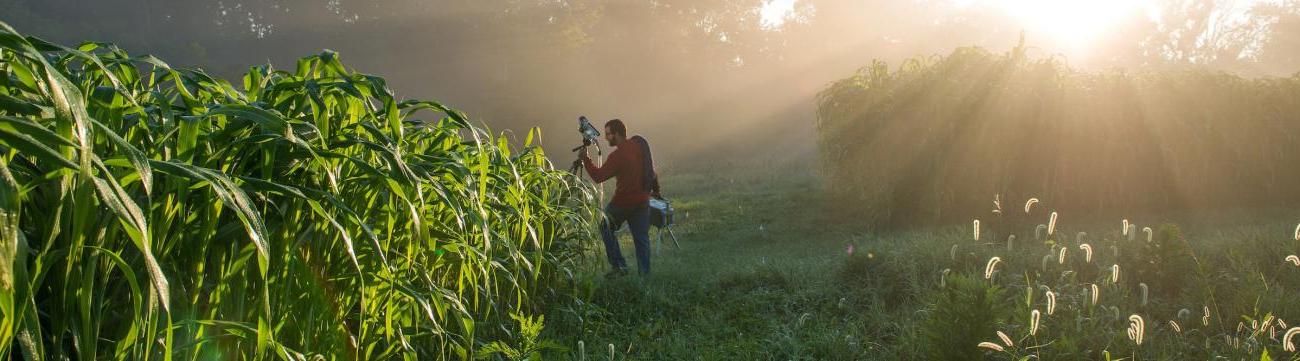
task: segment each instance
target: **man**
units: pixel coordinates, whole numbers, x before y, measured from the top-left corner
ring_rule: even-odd
[[[620,119],[613,119],[604,124],[604,139],[615,149],[601,166],[595,166],[585,151],[579,156],[587,172],[595,182],[601,183],[612,177],[616,179],[616,190],[610,202],[605,209],[605,219],[602,223],[601,232],[608,259],[613,269],[605,276],[616,277],[627,273],[627,266],[621,251],[615,232],[626,222],[633,237],[639,274],[647,275],[650,269],[649,220],[648,202],[652,194],[658,192],[656,179],[648,144],[641,136],[635,136],[629,139],[626,135],[626,127]]]

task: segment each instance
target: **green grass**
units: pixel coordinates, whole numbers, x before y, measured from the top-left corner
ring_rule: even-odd
[[[1159,231],[1164,222],[1181,224],[1205,271],[1180,269],[1183,274],[1135,271],[1146,260],[1172,256],[1144,256],[1153,252],[1138,242],[1096,240],[1119,239],[1119,216],[1075,217],[1062,211],[1057,235],[1072,247],[1076,232],[1087,231],[1097,249],[1091,264],[1075,259],[1063,266],[1054,261],[1041,271],[1042,257],[1056,251],[1042,241],[1033,241],[1033,225],[1046,222],[1051,200],[1045,200],[1017,227],[990,217],[983,220],[983,242],[974,242],[969,225],[919,227],[913,230],[874,231],[864,222],[850,222],[818,188],[818,178],[792,169],[764,170],[666,176],[663,183],[675,190],[679,214],[691,213],[680,224],[683,250],[666,249],[652,258],[654,273],[648,278],[630,277],[598,282],[589,303],[556,308],[549,312],[547,337],[571,348],[554,356],[570,359],[607,360],[613,343],[615,360],[711,360],[1012,359],[1031,354],[1044,359],[1104,359],[1106,351],[1115,359],[1204,359],[1216,356],[1257,359],[1264,348],[1276,359],[1296,359],[1296,354],[1283,351],[1281,342],[1265,334],[1236,333],[1237,322],[1248,316],[1260,320],[1266,313],[1300,323],[1300,268],[1284,263],[1283,257],[1300,249],[1300,243],[1291,239],[1292,221],[1300,216],[1294,209],[1267,209],[1134,215]],[[1137,348],[1125,335],[1129,314],[1142,314],[1147,323],[1144,344]],[[1005,355],[975,348],[980,341],[1000,342],[994,331],[1007,332],[1018,346]],[[1004,259],[992,282],[982,278],[987,259],[995,254]],[[1038,337],[1028,337],[1028,315],[1035,307],[1043,313]],[[1047,316],[1042,285],[1059,293],[1056,314]],[[1099,307],[1090,307],[1085,285],[1096,282],[1103,289]],[[1127,271],[1118,285],[1107,284],[1109,266],[1118,262]],[[1254,343],[1253,349],[1235,349],[1223,343],[1223,335]],[[1013,230],[1020,236],[1014,252],[1007,252],[1002,239]],[[1210,305],[1213,314],[1210,326],[1200,326],[1201,305]],[[1184,283],[1173,292],[1157,292],[1158,285],[1175,279]],[[1141,305],[1139,282],[1152,288],[1147,305]],[[1136,257],[1115,257],[1108,245],[1115,244]],[[1173,334],[1166,322],[1177,319],[1186,334]],[[1182,307],[1192,311],[1188,320],[1175,317]],[[1066,258],[1081,257],[1082,251],[1072,248]],[[950,254],[952,244],[961,245],[954,260]],[[1106,306],[1117,307],[1121,317],[1115,318]],[[582,341],[585,355],[576,355],[578,341]],[[845,253],[848,244],[854,244],[854,257]],[[624,251],[632,252],[624,232]],[[943,269],[951,269],[941,288]],[[980,297],[995,286],[1002,291]]]

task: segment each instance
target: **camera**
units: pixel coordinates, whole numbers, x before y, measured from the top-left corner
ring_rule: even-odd
[[[601,135],[601,134],[591,123],[585,116],[579,116],[578,120],[579,124],[578,132],[582,135],[582,144],[572,149],[573,152],[585,151],[585,148],[592,145],[596,145],[599,153],[600,151],[598,141]],[[570,169],[571,173],[576,174],[581,168],[582,164],[580,159],[574,161]]]
[[[585,147],[596,143],[601,134],[589,121],[585,116],[580,116],[578,120],[579,122],[579,132],[582,136],[583,140],[583,145],[573,149],[573,151],[577,151]]]

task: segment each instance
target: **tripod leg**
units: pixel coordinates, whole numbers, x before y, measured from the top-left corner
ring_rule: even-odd
[[[663,230],[664,229],[660,228],[656,238],[655,243],[654,253],[657,255],[661,253],[663,241]]]
[[[680,250],[681,248],[677,238],[673,232],[672,233],[672,228],[670,224],[669,226],[665,226],[666,229],[669,235],[673,241],[676,249]],[[662,230],[660,236],[662,237]]]

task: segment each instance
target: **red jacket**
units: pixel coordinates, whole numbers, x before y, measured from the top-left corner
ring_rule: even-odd
[[[630,138],[618,146],[610,154],[601,167],[596,167],[589,158],[583,158],[583,163],[587,172],[595,182],[600,183],[612,177],[616,178],[616,189],[610,204],[620,207],[630,208],[646,204],[650,198],[650,193],[643,184],[644,164],[641,148]]]

